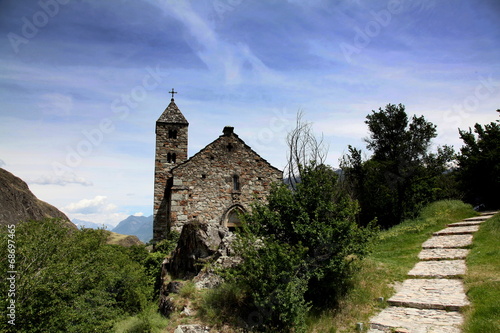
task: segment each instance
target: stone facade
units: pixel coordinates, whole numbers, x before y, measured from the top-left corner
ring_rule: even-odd
[[[232,127],[226,126],[221,136],[187,160],[187,120],[178,116],[179,111],[173,100],[160,119],[167,119],[169,122],[157,122],[157,131],[155,179],[155,204],[154,241],[162,240],[172,228],[179,231],[187,221],[195,220],[205,223],[218,224],[231,228],[238,224],[238,212],[249,211],[251,203],[257,200],[266,200],[272,183],[282,181],[282,172],[268,163],[240,139]],[[175,117],[167,116],[169,112],[177,113]],[[172,129],[177,131],[176,139],[172,134]],[[174,118],[178,119],[178,123],[170,122]],[[175,152],[175,159],[171,159]]]
[[[162,221],[167,221],[167,207],[170,199],[166,190],[168,182],[172,180],[170,172],[172,168],[187,160],[188,146],[188,128],[189,124],[175,103],[173,99],[157,121],[155,130],[156,136],[155,169],[154,192],[154,216],[153,239],[163,239],[166,232],[168,232],[167,227]]]

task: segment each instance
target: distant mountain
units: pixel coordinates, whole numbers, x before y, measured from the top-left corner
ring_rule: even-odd
[[[41,220],[45,218],[59,218],[67,222],[71,227],[75,228],[74,224],[70,222],[69,218],[62,212],[55,207],[37,198],[31,191],[26,183],[20,178],[5,170],[0,168],[0,225],[18,224],[20,221],[37,220]]]
[[[72,221],[78,228],[85,227],[83,228],[99,229],[103,229],[111,231],[114,227],[112,225],[108,224],[98,223],[87,221],[77,219],[73,219]]]
[[[134,235],[138,237],[142,242],[146,243],[150,241],[153,237],[153,217],[152,215],[148,217],[142,216],[135,216],[131,215],[124,220],[119,223],[115,228],[110,231],[117,233],[127,235]]]

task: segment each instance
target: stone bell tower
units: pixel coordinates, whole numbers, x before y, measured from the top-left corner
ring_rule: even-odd
[[[188,150],[188,128],[189,124],[175,103],[173,97],[176,92],[172,89],[170,92],[172,96],[170,103],[156,122],[156,131],[155,173],[154,192],[154,211],[153,240],[158,241],[165,238],[168,232],[168,206],[170,192],[166,189],[171,185],[171,174],[170,172],[172,168],[187,160]]]

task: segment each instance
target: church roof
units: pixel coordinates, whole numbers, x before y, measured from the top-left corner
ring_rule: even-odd
[[[188,122],[180,110],[175,103],[173,98],[172,98],[170,103],[162,114],[158,119],[157,122],[166,123],[172,123],[183,124],[188,125],[189,123]]]
[[[223,130],[223,135],[220,136],[212,142],[195,154],[189,158],[185,161],[176,166],[171,169],[171,172],[190,163],[197,158],[202,155],[205,151],[214,146],[218,142],[230,138],[235,138],[246,150],[250,151],[253,155],[257,157],[271,168],[281,173],[283,172],[272,165],[266,160],[263,158],[248,145],[234,132],[234,127],[230,126],[225,126]]]

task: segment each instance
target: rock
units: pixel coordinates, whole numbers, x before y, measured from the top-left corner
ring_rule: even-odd
[[[231,234],[227,228],[219,225],[196,222],[189,222],[184,225],[176,248],[172,257],[167,264],[167,271],[175,278],[191,278],[197,275],[205,264],[217,260],[218,258],[231,252],[229,242],[225,239]]]
[[[193,282],[194,282],[197,289],[212,289],[220,285],[223,281],[222,277],[221,277],[214,272],[219,269],[225,269],[233,267],[239,264],[243,260],[239,257],[225,255],[220,257],[213,263],[203,268],[198,275],[193,278]]]
[[[164,295],[160,295],[160,300],[158,309],[160,313],[166,317],[169,317],[171,313],[175,312],[175,305],[172,298]]]
[[[193,277],[193,282],[195,282],[195,285],[198,290],[203,289],[212,289],[216,287],[222,283],[224,281],[222,277],[214,273],[210,270],[205,270],[204,268],[194,279]]]
[[[209,333],[210,331],[210,327],[200,325],[194,324],[196,325],[180,325],[175,329],[174,333]]]
[[[20,178],[5,170],[0,168],[0,224],[3,225],[17,224],[22,221],[35,220],[42,220],[46,218],[59,218],[67,222],[68,226],[77,230],[77,226],[73,224],[66,215],[55,207],[45,202],[38,199],[30,190],[27,184]]]
[[[190,305],[186,305],[181,312],[181,316],[192,316],[193,312],[193,310],[188,306]]]
[[[191,222],[184,225],[176,248],[172,257],[164,260],[162,264],[162,279],[163,283],[160,292],[160,304],[159,309],[162,314],[168,317],[172,312],[176,311],[172,298],[168,295],[178,293],[183,285],[182,281],[171,281],[172,278],[179,279],[192,279],[197,289],[201,289],[214,288],[224,281],[223,279],[215,273],[216,269],[231,267],[241,262],[241,258],[230,256],[234,254],[231,245],[236,237],[227,228],[219,225],[207,224],[196,222]],[[182,315],[191,316],[191,311],[188,307],[183,309]]]
[[[178,294],[180,291],[183,285],[183,282],[179,281],[170,281],[166,287],[166,293],[169,294],[173,293]]]

